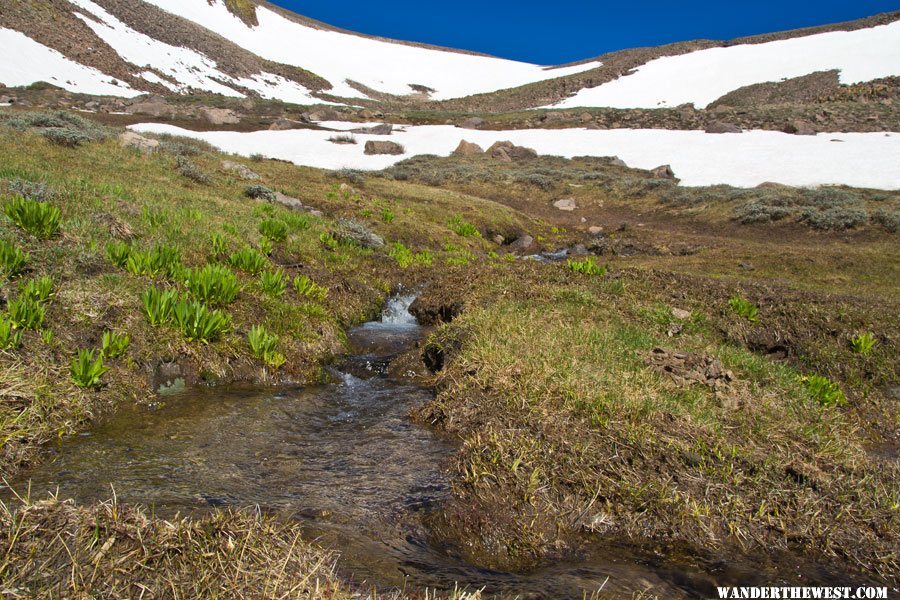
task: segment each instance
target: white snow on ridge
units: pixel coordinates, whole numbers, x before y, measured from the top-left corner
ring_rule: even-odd
[[[226,84],[236,85],[256,91],[262,96],[300,104],[321,103],[310,95],[308,90],[299,84],[269,73],[260,73],[248,78],[236,79],[220,71],[215,61],[204,55],[188,48],[174,46],[161,42],[134,30],[101,7],[90,0],[70,0],[73,4],[90,13],[96,20],[76,13],[97,35],[114,49],[126,62],[142,68],[151,67],[177,81],[178,86],[148,71],[139,74],[147,81],[158,83],[178,93],[192,88],[234,97],[243,97],[242,93]]]
[[[294,22],[264,7],[257,7],[258,26],[251,28],[228,11],[221,0],[144,0],[166,11],[185,18],[218,34],[265,59],[303,68],[326,79],[334,86],[330,93],[343,97],[362,98],[366,96],[346,84],[347,80],[356,81],[378,91],[404,96],[413,92],[409,84],[423,85],[435,90],[432,98],[440,100],[499,90],[588,70],[600,64],[594,63],[558,69],[546,69],[537,65],[502,59],[421,48],[310,27]]]
[[[45,81],[73,92],[124,97],[133,97],[141,94],[123,82],[113,83],[116,79],[97,70],[80,64],[67,58],[62,54],[35,41],[20,32],[0,27],[0,46],[3,50],[4,58],[0,62],[0,81],[9,86],[18,86],[29,85],[38,81]]]
[[[891,24],[848,32],[839,31],[759,44],[749,44],[701,50],[678,56],[664,57],[650,61],[631,74],[593,88],[583,89],[573,96],[549,108],[603,107],[626,108],[649,108],[672,107],[691,102],[698,108],[703,108],[724,95],[739,88],[756,83],[773,82],[826,70],[839,69],[841,83],[850,84],[900,74],[900,20]]]
[[[620,156],[629,166],[648,169],[668,163],[685,186],[728,184],[739,187],[753,187],[766,181],[798,186],[811,186],[836,184],[892,190],[900,190],[900,134],[868,133],[823,133],[816,136],[799,136],[769,131],[751,131],[740,134],[707,134],[701,131],[653,130],[589,130],[585,129],[484,131],[461,130],[451,126],[416,126],[397,131],[390,138],[357,134],[358,145],[339,145],[326,141],[334,132],[315,130],[240,132],[195,132],[163,124],[139,124],[131,128],[143,132],[171,133],[203,139],[226,151],[246,156],[257,153],[307,166],[330,169],[351,168],[373,170],[385,168],[403,159],[422,154],[449,155],[463,138],[486,147],[497,141],[506,140],[536,149],[540,154],[564,156]],[[407,152],[404,156],[363,155],[363,145],[367,139],[389,139],[404,145]]]

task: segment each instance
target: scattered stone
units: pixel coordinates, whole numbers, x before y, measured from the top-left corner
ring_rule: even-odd
[[[333,235],[339,240],[356,244],[364,248],[377,248],[382,247],[386,244],[382,238],[361,224],[355,221],[347,219],[343,219],[338,222],[339,229],[333,232]]]
[[[135,148],[146,154],[152,153],[154,151],[160,146],[160,142],[158,140],[147,138],[131,131],[126,131],[119,135],[119,142],[121,146]]]
[[[240,118],[233,110],[217,108],[202,107],[199,112],[201,117],[209,123],[215,125],[235,124],[240,122]]]
[[[662,179],[666,179],[675,180],[677,179],[670,165],[662,165],[655,168],[650,171],[651,175],[656,178]]]
[[[565,198],[553,202],[553,206],[559,210],[569,212],[574,211],[577,207],[575,200],[571,198]]]
[[[243,164],[228,160],[224,160],[222,163],[222,168],[227,171],[233,173],[243,180],[259,180],[262,178],[258,174]]]
[[[525,251],[532,247],[535,239],[531,236],[526,234],[521,236],[515,240],[509,245],[510,249],[514,251]]]
[[[520,146],[514,146],[509,152],[510,158],[515,161],[530,160],[538,157],[538,153],[534,149]]]
[[[580,115],[580,118],[581,122],[585,123],[589,123],[593,120],[593,116],[590,112],[585,112]]]
[[[465,140],[461,140],[461,141],[457,148],[454,150],[453,155],[458,156],[471,156],[484,154],[484,150],[477,144],[469,142]]]
[[[270,125],[269,130],[274,131],[279,131],[290,130],[302,127],[302,122],[292,120],[285,118],[279,118]]]
[[[479,117],[471,117],[459,123],[458,127],[462,128],[471,129],[479,129],[485,124],[485,120]]]
[[[588,232],[593,236],[600,236],[602,235],[604,231],[603,227],[599,226],[592,226],[588,228]]]
[[[783,132],[796,135],[816,135],[816,129],[814,125],[808,121],[800,119],[790,121],[784,128]]]
[[[492,238],[494,242],[495,243],[499,245],[503,245],[505,241],[505,239],[502,235],[498,234]]]
[[[725,368],[720,360],[703,354],[669,351],[658,347],[645,356],[645,364],[659,373],[668,377],[680,386],[687,386],[693,384],[705,385],[715,392],[717,397],[722,396],[728,398],[730,403],[734,403],[737,395],[734,385],[736,381],[734,374]]]
[[[397,143],[389,141],[378,141],[370,140],[366,142],[364,152],[367,155],[401,155],[405,153],[405,150],[403,146]]]
[[[375,135],[391,135],[393,131],[393,125],[388,123],[384,123],[375,126],[351,129],[349,133]]]
[[[740,133],[744,131],[738,126],[724,121],[714,120],[708,124],[705,130],[706,133],[715,134]]]
[[[340,121],[342,117],[341,113],[333,109],[327,108],[304,114],[309,121]]]
[[[690,318],[692,314],[691,312],[686,310],[675,307],[673,307],[671,311],[673,317],[680,320],[685,320]]]
[[[537,152],[530,148],[518,146],[509,141],[498,141],[488,148],[487,152],[492,158],[506,162],[510,162],[514,160],[527,160],[535,158],[538,156]]]

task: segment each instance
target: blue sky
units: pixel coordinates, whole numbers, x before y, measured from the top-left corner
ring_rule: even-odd
[[[498,56],[542,64],[559,64],[591,57],[614,50],[702,38],[723,39],[854,19],[900,8],[900,0],[807,0],[802,2],[787,0],[757,0],[753,2],[652,0],[644,1],[618,0],[614,2],[583,0],[578,1],[530,0],[454,0],[439,2],[424,0],[274,0],[275,4],[339,27],[370,34],[483,52]]]

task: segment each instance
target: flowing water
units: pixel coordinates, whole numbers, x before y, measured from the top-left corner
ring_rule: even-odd
[[[380,320],[356,328],[348,334],[354,354],[333,370],[334,382],[326,385],[275,390],[268,388],[190,389],[155,407],[140,405],[124,408],[95,430],[62,441],[43,465],[27,475],[35,499],[52,490],[82,503],[110,497],[112,485],[119,500],[151,506],[159,515],[203,512],[219,506],[254,506],[302,521],[308,536],[341,553],[341,573],[355,582],[390,587],[453,589],[455,582],[468,589],[538,598],[579,598],[600,588],[617,595],[651,587],[663,597],[707,597],[713,594],[713,581],[746,585],[788,583],[782,573],[764,573],[755,564],[737,565],[685,557],[676,561],[653,552],[611,542],[585,560],[553,564],[525,574],[491,571],[466,564],[448,549],[431,543],[421,517],[450,494],[445,470],[454,446],[409,420],[409,410],[429,400],[430,391],[387,373],[390,360],[411,347],[423,333],[408,310],[412,295],[391,299]],[[830,574],[805,567],[802,580],[828,580]],[[788,577],[797,586],[799,573],[788,568]],[[28,484],[24,479],[14,486],[22,490]]]

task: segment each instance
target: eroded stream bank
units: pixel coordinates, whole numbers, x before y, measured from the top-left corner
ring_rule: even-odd
[[[553,564],[525,574],[487,570],[466,563],[449,547],[433,543],[422,517],[450,496],[449,480],[443,470],[455,450],[452,444],[408,419],[410,410],[430,400],[431,392],[389,368],[391,361],[411,348],[424,333],[408,310],[413,295],[392,298],[380,319],[351,330],[349,337],[354,354],[333,370],[333,383],[314,387],[279,389],[263,388],[191,389],[152,408],[142,405],[125,408],[96,430],[62,441],[44,465],[28,474],[15,486],[22,490],[30,479],[33,498],[58,489],[59,496],[83,503],[109,498],[112,486],[119,501],[147,505],[159,515],[206,512],[218,506],[258,506],[264,511],[302,522],[309,537],[341,553],[341,574],[355,582],[379,587],[452,589],[457,582],[461,587],[534,598],[578,598],[602,588],[616,597],[651,588],[663,597],[707,597],[715,584],[769,584],[828,579],[831,574],[812,567],[786,567],[784,573],[762,572],[749,561],[743,564],[685,556],[676,558],[628,545],[609,543],[592,551],[589,559]]]

